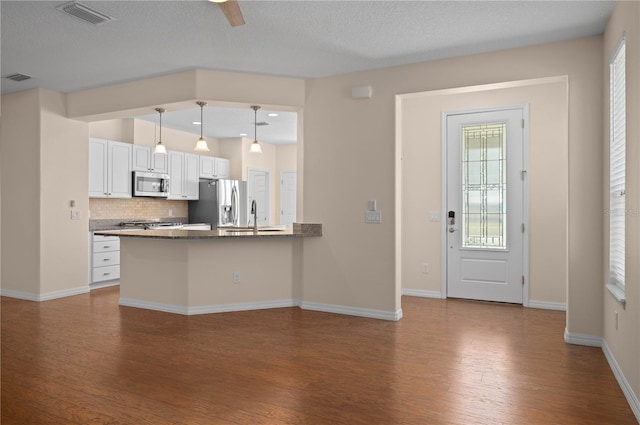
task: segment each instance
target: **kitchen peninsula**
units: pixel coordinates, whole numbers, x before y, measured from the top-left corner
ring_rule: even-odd
[[[102,236],[120,236],[120,305],[156,310],[186,315],[295,306],[301,297],[303,243],[310,237],[322,236],[322,226],[318,224],[304,224],[294,223],[293,228],[285,230],[254,230],[249,229],[201,231],[195,230],[128,230],[95,232]]]

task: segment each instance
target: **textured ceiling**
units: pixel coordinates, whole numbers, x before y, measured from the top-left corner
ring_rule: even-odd
[[[66,1],[0,1],[1,22],[1,76],[18,73],[30,75],[32,80],[17,82],[1,79],[2,94],[38,87],[69,92],[196,68],[235,71],[304,78],[325,76],[582,37],[602,33],[613,8],[614,1],[352,1],[308,0],[298,1],[238,0],[247,25],[231,28],[217,5],[205,0],[159,1],[83,1],[89,6],[117,19],[104,25],[94,26],[59,12],[54,8]],[[172,113],[168,112],[162,119],[169,125]]]

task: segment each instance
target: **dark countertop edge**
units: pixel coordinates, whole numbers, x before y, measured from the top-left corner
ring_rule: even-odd
[[[208,231],[202,230],[183,230],[179,229],[165,230],[112,230],[96,231],[95,234],[106,236],[111,236],[152,239],[191,240],[211,239],[246,238],[252,239],[259,238],[289,238],[312,237],[322,236],[321,225],[304,223],[299,226],[294,226],[294,230],[274,231],[242,232],[233,232],[217,230]]]

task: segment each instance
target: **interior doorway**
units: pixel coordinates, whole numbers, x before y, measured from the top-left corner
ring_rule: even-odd
[[[247,204],[248,212],[248,216],[252,217],[250,212],[252,201],[256,200],[257,210],[257,220],[259,225],[271,224],[270,215],[270,171],[249,168],[247,175],[248,177],[247,182],[248,200]]]

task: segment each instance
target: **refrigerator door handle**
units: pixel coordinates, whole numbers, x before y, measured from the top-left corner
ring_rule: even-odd
[[[238,225],[237,220],[237,213],[238,207],[237,202],[238,204],[237,190],[236,186],[232,186],[231,199],[231,210],[232,208],[231,214],[234,225]]]

